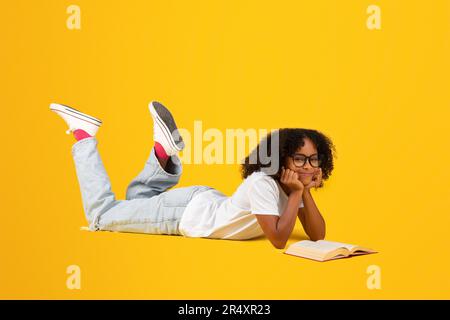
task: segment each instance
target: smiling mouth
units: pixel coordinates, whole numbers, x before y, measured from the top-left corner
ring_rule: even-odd
[[[313,173],[300,173],[300,175],[313,175]]]

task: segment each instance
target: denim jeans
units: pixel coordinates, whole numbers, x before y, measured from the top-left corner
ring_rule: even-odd
[[[143,169],[129,185],[126,194],[126,200],[117,200],[111,189],[111,184],[97,148],[98,141],[94,136],[77,142],[71,147],[82,198],[83,206],[90,230],[95,231],[99,230],[156,234],[182,235],[179,231],[179,223],[185,208],[189,202],[197,193],[211,189],[211,187],[199,185],[169,189],[178,183],[182,172],[182,166],[180,158],[176,155],[171,156],[165,171],[160,165],[153,148]]]

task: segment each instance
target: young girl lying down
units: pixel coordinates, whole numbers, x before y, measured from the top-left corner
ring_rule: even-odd
[[[334,145],[328,137],[316,130],[295,128],[284,128],[270,132],[249,155],[241,166],[243,180],[230,198],[218,190],[208,186],[201,185],[173,188],[180,179],[183,169],[178,153],[185,145],[170,111],[160,103],[153,101],[148,105],[153,121],[153,135],[154,143],[143,169],[129,185],[126,194],[126,200],[117,200],[111,189],[111,184],[97,149],[98,140],[95,136],[102,123],[99,119],[67,106],[59,104],[51,104],[50,109],[62,117],[69,127],[68,134],[72,132],[76,141],[71,148],[80,187],[84,210],[90,230],[177,235],[218,239],[245,240],[265,235],[276,248],[281,249],[285,247],[298,217],[307,235],[314,241],[325,238],[325,222],[312,196],[310,189],[323,187],[323,181],[328,179],[333,169]]]

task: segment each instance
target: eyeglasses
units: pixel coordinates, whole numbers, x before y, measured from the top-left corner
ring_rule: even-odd
[[[301,154],[294,154],[294,156],[292,156],[294,164],[297,167],[303,167],[306,163],[307,159],[308,160],[311,166],[316,168],[320,166],[322,162],[323,158],[323,156],[318,154],[314,154],[310,156],[308,156]]]

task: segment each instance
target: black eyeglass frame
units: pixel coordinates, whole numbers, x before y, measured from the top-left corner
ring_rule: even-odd
[[[295,166],[298,167],[303,167],[306,163],[308,161],[310,165],[314,168],[319,168],[322,163],[323,159],[323,155],[318,153],[313,154],[309,156],[304,155],[304,154],[297,153],[292,156],[290,156],[293,160]],[[294,157],[296,156],[299,155],[305,157],[303,164],[300,166],[297,165]],[[319,163],[319,165],[318,166],[314,166],[311,161],[311,158],[315,156],[317,156]]]

